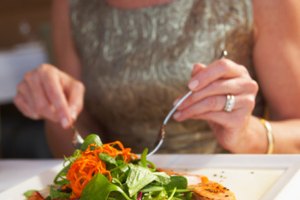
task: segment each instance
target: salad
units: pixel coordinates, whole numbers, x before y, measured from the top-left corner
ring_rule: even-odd
[[[131,152],[131,148],[125,148],[120,141],[103,144],[97,134],[89,134],[85,139],[80,149],[75,150],[72,156],[65,158],[64,166],[54,179],[53,184],[49,186],[45,195],[42,191],[31,190],[24,193],[27,200],[122,200],[181,200],[204,199],[213,199],[211,198],[201,198],[201,196],[209,194],[215,196],[221,194],[223,198],[219,199],[235,199],[234,196],[228,189],[217,183],[209,181],[206,177],[202,177],[199,185],[188,186],[188,179],[184,176],[165,170],[158,170],[155,165],[147,159],[147,149],[139,156]]]

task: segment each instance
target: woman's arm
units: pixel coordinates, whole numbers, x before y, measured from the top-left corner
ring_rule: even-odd
[[[300,8],[300,1],[296,0],[288,0],[284,1],[278,0],[266,1],[254,0],[254,16],[256,35],[255,33],[254,62],[260,88],[265,96],[269,107],[269,118],[272,122],[273,133],[275,140],[275,146],[274,153],[300,153],[300,110],[298,105],[300,101],[300,65],[299,61],[300,55],[300,15],[298,11]],[[189,119],[207,120],[215,136],[221,146],[229,151],[233,153],[267,153],[268,145],[267,131],[258,118],[252,115],[253,109],[255,105],[255,98],[258,88],[257,82],[252,79],[245,67],[225,58],[212,62],[206,67],[202,64],[195,64],[191,79],[188,85],[193,94],[180,106],[174,116],[175,120],[182,121]],[[233,109],[227,112],[224,109],[227,94],[232,94],[235,98],[235,103]]]
[[[53,47],[56,65],[58,67],[75,78],[79,80],[81,79],[80,62],[75,50],[74,43],[72,37],[70,17],[68,0],[53,0],[52,7],[51,15],[52,21],[52,29]]]
[[[55,156],[59,156],[62,157],[64,152],[71,152],[72,150],[71,141],[72,133],[68,130],[77,119],[77,117],[83,108],[84,86],[78,79],[80,79],[80,64],[75,52],[70,34],[70,30],[68,8],[67,0],[53,0],[53,32],[54,48],[57,59],[57,64],[59,68],[49,64],[42,64],[38,67],[26,73],[23,79],[19,84],[17,88],[17,93],[14,99],[14,103],[23,114],[28,117],[35,120],[40,119],[46,121],[47,132],[47,136],[49,140],[49,144]]]
[[[53,0],[52,7],[52,29],[53,47],[56,65],[59,69],[65,72],[73,77],[78,80],[82,79],[81,78],[80,67],[80,63],[74,47],[74,45],[71,34],[71,27],[69,14],[69,7],[68,0]],[[46,120],[45,124],[46,128],[46,132],[49,146],[52,152],[55,157],[62,157],[63,155],[70,154],[74,150],[71,143],[72,135],[72,131],[69,129],[65,129],[59,124],[49,120]]]
[[[256,39],[254,51],[254,57],[255,69],[257,74],[261,89],[267,102],[269,115],[269,119],[272,120],[272,125],[275,142],[275,153],[300,153],[300,109],[299,105],[300,99],[300,15],[300,1],[296,0],[287,0],[283,1],[279,0],[268,1],[254,0],[254,12],[256,28]]]

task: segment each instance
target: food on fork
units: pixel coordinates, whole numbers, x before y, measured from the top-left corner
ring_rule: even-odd
[[[80,149],[75,150],[72,156],[65,158],[64,166],[54,179],[53,184],[48,187],[46,191],[40,191],[32,190],[25,193],[27,200],[124,200],[219,200],[235,200],[235,196],[231,191],[220,184],[209,180],[204,176],[195,175],[198,179],[198,183],[194,184],[189,184],[189,175],[173,172],[169,170],[157,169],[155,165],[147,159],[147,149],[139,156],[131,152],[131,148],[125,148],[121,142],[117,141],[111,143],[103,144],[97,135],[91,134],[85,139],[83,144]]]

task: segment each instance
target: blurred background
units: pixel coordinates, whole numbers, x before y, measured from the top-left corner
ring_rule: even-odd
[[[45,62],[51,63],[52,59],[51,48],[50,8],[51,6],[51,0],[1,0],[0,5],[0,96],[0,158],[49,158],[51,157],[44,134],[43,121],[33,121],[23,116],[16,108],[13,103],[13,98],[16,93],[16,87],[19,82],[27,71],[32,69]]]

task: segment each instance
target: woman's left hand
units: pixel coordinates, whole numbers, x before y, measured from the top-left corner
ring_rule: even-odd
[[[174,116],[177,121],[183,121],[188,119],[205,120],[209,123],[217,140],[222,147],[232,152],[243,152],[242,147],[247,141],[248,137],[247,130],[250,118],[255,105],[255,98],[258,91],[258,85],[250,76],[246,68],[226,58],[221,59],[216,61],[207,66],[200,64],[195,64],[192,74],[192,77],[188,86],[193,93],[178,109]],[[227,99],[227,95],[233,95],[235,99],[234,108],[230,111],[225,111],[224,109]]]

